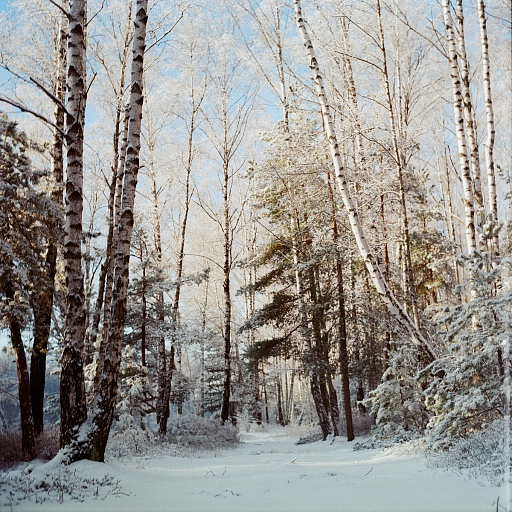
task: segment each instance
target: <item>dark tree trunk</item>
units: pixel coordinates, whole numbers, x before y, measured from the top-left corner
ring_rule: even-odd
[[[165,436],[167,432],[167,425],[168,419],[170,415],[170,399],[172,387],[172,381],[173,373],[175,369],[175,349],[174,344],[171,348],[170,353],[167,379],[166,377],[163,392],[163,398],[160,411],[159,434]]]
[[[277,388],[277,410],[278,422],[281,426],[285,426],[283,411],[282,386],[280,377],[278,376],[276,380]]]
[[[43,288],[34,305],[34,337],[31,357],[30,372],[30,389],[35,436],[41,435],[44,428],[44,397],[46,370],[46,357],[51,326],[53,306],[57,260],[57,244],[54,240],[50,240],[47,245],[47,251],[45,259],[45,271]],[[60,130],[54,129],[51,153],[51,172],[52,182],[51,199],[58,205],[62,205],[63,201],[62,187],[63,181],[64,157],[63,134],[65,122],[63,109],[56,103],[54,110],[54,123]],[[54,95],[64,104],[65,100],[66,78],[66,57],[67,29],[68,21],[62,13],[59,22],[59,31],[57,39],[56,57],[57,65],[54,87]]]
[[[330,375],[327,379],[327,385],[329,393],[330,401],[330,411],[333,429],[333,436],[339,436],[340,414],[337,395],[336,391],[333,384]],[[349,441],[352,439],[348,439]]]
[[[341,258],[338,247],[338,241],[339,235],[336,217],[336,208],[333,190],[330,179],[330,173],[327,173],[327,180],[331,204],[331,210],[333,234],[333,241],[335,246],[336,274],[338,309],[338,322],[337,329],[339,349],[339,361],[341,376],[347,434],[347,440],[351,442],[354,438],[354,432],[350,392],[349,369],[349,362],[347,346],[346,312],[345,303],[345,295],[343,277],[343,270]]]
[[[38,436],[44,431],[44,402],[45,388],[46,366],[46,356],[48,349],[48,342],[50,333],[53,305],[53,285],[51,290],[45,290],[40,299],[43,303],[35,305],[34,310],[34,338],[31,357],[30,372],[30,393],[35,435]],[[48,264],[50,250],[56,256],[57,251],[55,246],[48,249],[47,257],[46,259]],[[53,277],[49,276],[49,280],[54,281],[55,273],[55,265],[54,268]]]
[[[30,460],[35,457],[34,422],[33,421],[30,390],[30,382],[26,356],[21,333],[21,326],[19,322],[15,317],[9,318],[9,326],[12,346],[14,351],[16,362],[17,371],[22,437],[22,450],[25,457]],[[6,287],[6,298],[10,301],[14,301],[14,292],[12,287],[9,283]]]
[[[224,378],[221,414],[221,419],[223,423],[228,420],[230,413],[231,379],[231,288],[230,284],[231,264],[231,235],[229,200],[229,169],[228,162],[224,161],[224,168],[223,196],[224,206],[224,265],[223,267],[224,277],[223,287],[224,299]]]

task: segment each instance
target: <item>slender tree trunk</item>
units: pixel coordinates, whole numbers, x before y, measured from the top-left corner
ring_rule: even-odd
[[[204,417],[205,407],[205,341],[204,339],[206,331],[206,314],[208,303],[209,280],[207,280],[205,287],[205,294],[202,315],[202,335],[201,342],[200,365],[200,413],[201,417]]]
[[[57,243],[53,239],[47,243],[47,250],[45,258],[45,286],[35,304],[34,317],[34,337],[31,357],[30,372],[30,390],[35,436],[41,435],[44,428],[44,397],[46,370],[46,357],[51,326],[54,296],[57,261]],[[63,133],[65,128],[64,112],[60,105],[56,104],[54,108],[54,123],[60,130],[54,129],[51,151],[51,167],[52,189],[50,193],[51,198],[59,207],[63,202],[62,190],[64,171],[64,156]],[[64,105],[66,90],[66,52],[68,21],[65,15],[60,12],[56,52],[56,75],[54,85],[54,95]]]
[[[480,162],[476,121],[471,97],[470,84],[470,76],[469,65],[466,52],[464,24],[464,17],[462,0],[456,0],[457,33],[458,47],[459,69],[461,80],[463,103],[463,107],[470,160],[471,174],[473,181],[473,198],[477,211],[483,212],[484,205],[481,184],[481,179]],[[474,220],[477,221],[477,216]]]
[[[280,375],[277,375],[276,380],[277,407],[277,420],[280,426],[285,426],[284,416],[283,409],[283,398],[281,378]]]
[[[294,0],[295,14],[297,26],[302,37],[306,48],[321,108],[334,166],[339,190],[346,208],[352,230],[355,236],[360,253],[367,268],[376,290],[400,328],[410,336],[413,342],[419,346],[425,354],[426,360],[431,361],[435,359],[435,354],[429,343],[394,296],[382,275],[376,258],[370,248],[363,231],[350,193],[348,188],[331,114],[327,99],[322,77],[310,38],[307,31],[301,12],[300,0]]]
[[[336,208],[333,190],[331,184],[330,173],[327,173],[327,180],[331,205],[332,226],[336,265],[336,279],[337,291],[338,313],[337,333],[339,350],[339,361],[341,376],[344,405],[345,418],[347,427],[347,441],[352,441],[354,438],[354,431],[350,392],[349,369],[349,360],[347,346],[346,311],[345,304],[345,295],[343,279],[343,268],[338,246],[338,241],[339,237],[338,230],[338,225],[336,219]]]
[[[102,311],[106,301],[110,307],[110,292],[112,285],[114,248],[118,245],[114,241],[116,221],[116,191],[122,191],[122,182],[126,152],[129,115],[128,108],[123,108],[124,100],[125,80],[131,37],[131,30],[128,30],[125,38],[121,60],[121,68],[119,84],[119,88],[115,91],[117,98],[116,113],[114,125],[113,148],[113,157],[112,172],[109,190],[108,209],[108,233],[105,247],[106,251],[105,260],[102,265],[98,282],[98,289],[91,327],[90,345],[95,348],[97,341]],[[100,373],[103,363],[104,348],[100,348],[95,377]],[[131,8],[127,22],[131,25]],[[106,290],[110,291],[106,297]],[[121,193],[119,193],[119,206]],[[97,389],[97,378],[95,382]]]
[[[382,23],[380,0],[377,0],[377,6],[378,22],[380,42],[380,48],[382,55],[382,74],[385,86],[387,105],[391,131],[393,151],[393,156],[395,161],[398,184],[400,209],[402,225],[405,270],[404,274],[406,286],[405,287],[405,294],[407,298],[415,325],[419,329],[419,318],[416,289],[415,288],[412,264],[410,242],[409,225],[403,176],[404,159],[399,146],[398,135],[390,87],[387,60],[387,53],[385,41],[384,31]]]
[[[224,303],[224,330],[223,334],[224,340],[224,380],[222,401],[221,416],[222,423],[227,421],[230,414],[231,376],[231,289],[230,281],[231,275],[231,230],[229,200],[229,165],[225,160],[224,165],[223,197],[224,207],[224,263],[223,267],[224,279],[223,285]]]
[[[142,314],[141,325],[141,364],[144,368],[146,365],[146,358],[147,336],[147,291],[147,276],[146,267],[145,263],[143,259],[145,257],[143,249],[143,243],[141,242],[140,256],[141,260],[142,269],[141,290]]]
[[[84,281],[82,266],[82,246],[83,178],[83,140],[86,96],[86,0],[70,0],[67,78],[68,96],[65,128],[67,145],[67,172],[65,188],[65,202],[64,269],[66,281],[66,302],[64,347],[61,362],[60,400],[61,404],[61,446],[67,445],[76,437],[79,427],[87,418],[83,357],[85,332]]]
[[[191,181],[192,168],[195,154],[194,138],[197,127],[196,120],[204,97],[204,93],[196,102],[196,96],[193,76],[191,78],[191,102],[192,110],[188,138],[186,171],[185,188],[185,208],[180,233],[179,249],[177,257],[176,278],[176,285],[171,314],[174,332],[176,332],[178,326],[181,289],[184,265],[185,247],[189,212],[192,198]],[[160,380],[160,388],[159,397],[157,401],[157,410],[160,409],[164,413],[157,419],[160,434],[165,435],[170,411],[168,404],[171,395],[172,379],[175,367],[175,362],[174,358],[176,349],[173,345],[168,365],[160,347],[161,364],[163,365],[162,377]],[[204,413],[204,385],[203,387],[203,415]],[[165,345],[163,349],[165,353]]]
[[[346,23],[346,19],[343,15],[339,17],[342,29],[342,35],[343,47],[342,60],[347,90],[351,105],[351,118],[353,119],[355,135],[356,151],[356,156],[355,160],[360,172],[363,171],[366,163],[365,161],[364,148],[361,125],[359,115],[359,109],[356,88],[351,61],[349,57],[350,53],[350,48],[348,34],[348,29]]]
[[[491,83],[491,76],[488,39],[485,6],[484,0],[478,0],[478,8],[480,31],[482,54],[482,67],[487,128],[487,137],[484,145],[487,174],[488,194],[489,207],[491,219],[494,225],[495,229],[492,239],[493,247],[490,249],[496,258],[499,254],[499,241],[497,229],[499,224],[495,173],[494,154],[495,130]]]
[[[20,322],[13,316],[9,316],[8,321],[10,332],[11,341],[15,357],[18,380],[18,391],[21,421],[22,439],[22,449],[24,457],[30,460],[35,457],[35,447],[34,426],[31,401],[30,388],[30,379],[25,350],[22,338]],[[14,290],[10,282],[5,286],[6,294],[6,298],[8,302],[13,302],[15,298]]]
[[[121,146],[117,162],[116,175],[112,177],[109,199],[109,228],[107,239],[105,260],[101,268],[98,286],[98,295],[92,329],[92,343],[96,344],[99,328],[100,312],[103,307],[103,326],[101,339],[95,371],[95,393],[97,393],[101,375],[103,371],[109,325],[109,316],[112,300],[112,292],[114,276],[115,251],[117,246],[118,236],[117,226],[119,225],[125,164],[128,141],[128,128],[130,116],[130,110],[126,106],[124,113]]]
[[[465,222],[466,232],[466,237],[469,256],[473,257],[476,250],[476,233],[474,217],[473,186],[467,150],[466,138],[464,122],[463,101],[461,83],[459,72],[458,60],[453,28],[453,24],[450,9],[449,0],[442,0],[442,4],[449,54],[450,72],[452,81],[454,114],[460,161],[461,175],[464,191]]]

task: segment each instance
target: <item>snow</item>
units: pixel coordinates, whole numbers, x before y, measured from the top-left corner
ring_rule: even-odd
[[[90,481],[101,481],[107,474],[119,483],[112,493],[101,493],[98,500],[90,496],[85,502],[65,500],[63,505],[53,502],[36,503],[26,501],[12,507],[9,505],[0,509],[19,512],[56,512],[175,511],[179,512],[206,511],[210,512],[231,511],[272,511],[420,512],[489,512],[497,510],[496,503],[498,496],[500,507],[505,504],[507,489],[493,486],[483,481],[471,480],[455,473],[427,467],[423,455],[402,449],[376,449],[353,451],[354,443],[338,440],[297,445],[298,436],[286,429],[265,426],[262,430],[242,432],[242,444],[236,448],[210,453],[201,453],[192,457],[177,457],[165,456],[150,460],[135,458],[124,464],[120,462],[103,464],[84,461],[70,466],[67,470],[79,473]],[[43,466],[34,469],[34,473],[42,470]]]

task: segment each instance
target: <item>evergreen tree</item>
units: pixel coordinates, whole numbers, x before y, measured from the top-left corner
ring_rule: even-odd
[[[2,314],[3,326],[9,330],[17,365],[22,434],[22,445],[25,455],[31,459],[34,455],[34,426],[32,412],[29,373],[22,334],[24,328],[28,326],[31,318],[31,310],[45,294],[48,284],[45,280],[45,268],[44,249],[46,241],[54,238],[55,220],[58,214],[55,207],[41,189],[40,184],[42,175],[33,169],[27,154],[30,149],[37,149],[6,115],[0,113],[0,306]]]

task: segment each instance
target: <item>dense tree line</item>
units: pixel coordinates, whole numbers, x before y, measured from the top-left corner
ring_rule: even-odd
[[[171,414],[218,415],[224,424],[244,415],[257,422],[318,422],[324,437],[345,434],[350,442],[358,432],[357,421],[370,415],[381,432],[426,431],[433,442],[471,434],[508,414],[509,333],[510,137],[510,77],[498,48],[507,43],[506,5],[498,0],[465,5],[461,0],[419,7],[395,2],[240,0],[216,3],[135,0],[32,2],[17,0],[3,13],[0,62],[5,83],[0,96],[5,112],[0,119],[0,292],[3,322],[16,358],[24,452],[34,456],[34,437],[43,432],[44,385],[49,360],[60,374],[61,457],[68,463],[83,458],[102,461],[111,428],[121,413],[165,436]],[[35,37],[40,51],[30,51]]]

